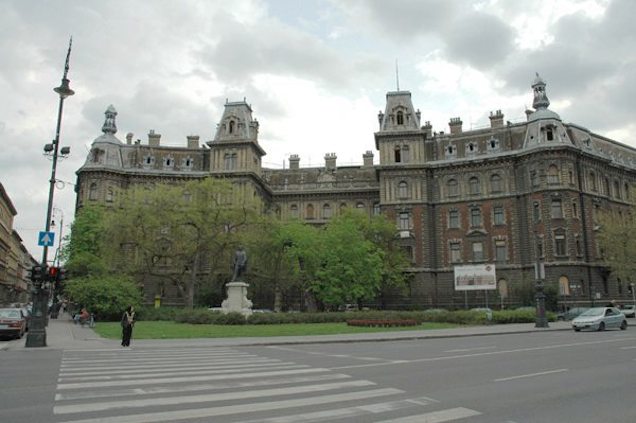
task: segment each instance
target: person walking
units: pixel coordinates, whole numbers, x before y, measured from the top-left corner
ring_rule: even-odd
[[[121,345],[124,347],[129,347],[132,334],[133,327],[135,322],[135,314],[134,309],[131,304],[126,310],[123,315],[121,320],[122,330],[122,341]]]

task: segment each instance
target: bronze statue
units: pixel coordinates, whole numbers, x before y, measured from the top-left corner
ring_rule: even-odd
[[[232,282],[239,281],[241,276],[245,273],[247,266],[247,255],[243,247],[239,246],[235,253],[233,264],[234,264],[234,269],[233,273]]]

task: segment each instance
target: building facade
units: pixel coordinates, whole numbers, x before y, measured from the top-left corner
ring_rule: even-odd
[[[636,175],[636,149],[591,132],[581,126],[564,122],[549,106],[545,83],[538,75],[532,84],[534,110],[526,112],[528,120],[517,123],[505,122],[501,111],[490,112],[490,128],[465,131],[459,117],[449,119],[449,132],[434,132],[430,122],[421,123],[421,113],[414,108],[408,91],[388,92],[385,110],[378,115],[379,128],[375,135],[376,164],[373,151],[364,152],[362,166],[337,166],[337,154],[327,153],[323,167],[301,167],[299,155],[291,155],[288,169],[269,169],[262,167],[263,150],[258,141],[258,122],[252,118],[252,108],[245,102],[227,102],[213,140],[200,145],[198,136],[188,136],[186,147],[161,146],[161,136],[150,130],[147,145],[127,134],[125,143],[116,138],[115,109],[109,106],[101,136],[95,140],[85,164],[77,171],[77,208],[91,202],[113,203],[117,191],[139,184],[180,181],[217,175],[231,179],[243,195],[260,199],[264,213],[271,213],[283,220],[297,219],[321,225],[349,206],[365,211],[370,215],[382,213],[396,222],[397,234],[412,264],[405,271],[411,275],[408,293],[392,299],[394,306],[421,307],[458,307],[489,304],[519,305],[521,294],[534,286],[536,268],[545,268],[545,285],[557,290],[563,303],[592,304],[600,300],[632,298],[626,286],[633,281],[617,280],[603,262],[603,253],[597,243],[599,211],[612,209],[629,213],[632,207],[631,189]],[[454,266],[489,263],[496,265],[497,291],[458,292],[454,288]]]
[[[2,184],[0,182],[0,305],[8,305],[14,303],[26,303],[29,299],[31,282],[28,277],[28,271],[32,266],[36,264],[36,260],[30,255],[17,231],[13,229],[13,221],[17,211]]]

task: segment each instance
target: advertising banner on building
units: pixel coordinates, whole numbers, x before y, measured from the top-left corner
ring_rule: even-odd
[[[479,290],[493,290],[497,289],[495,269],[495,264],[483,264],[479,265],[474,265],[454,266],[454,282],[456,291]]]

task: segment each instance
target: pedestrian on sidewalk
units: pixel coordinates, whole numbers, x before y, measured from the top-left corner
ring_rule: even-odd
[[[135,314],[134,309],[131,304],[126,310],[123,315],[121,320],[122,330],[122,341],[121,345],[124,347],[130,347],[130,341],[132,336],[132,332],[135,321]]]

